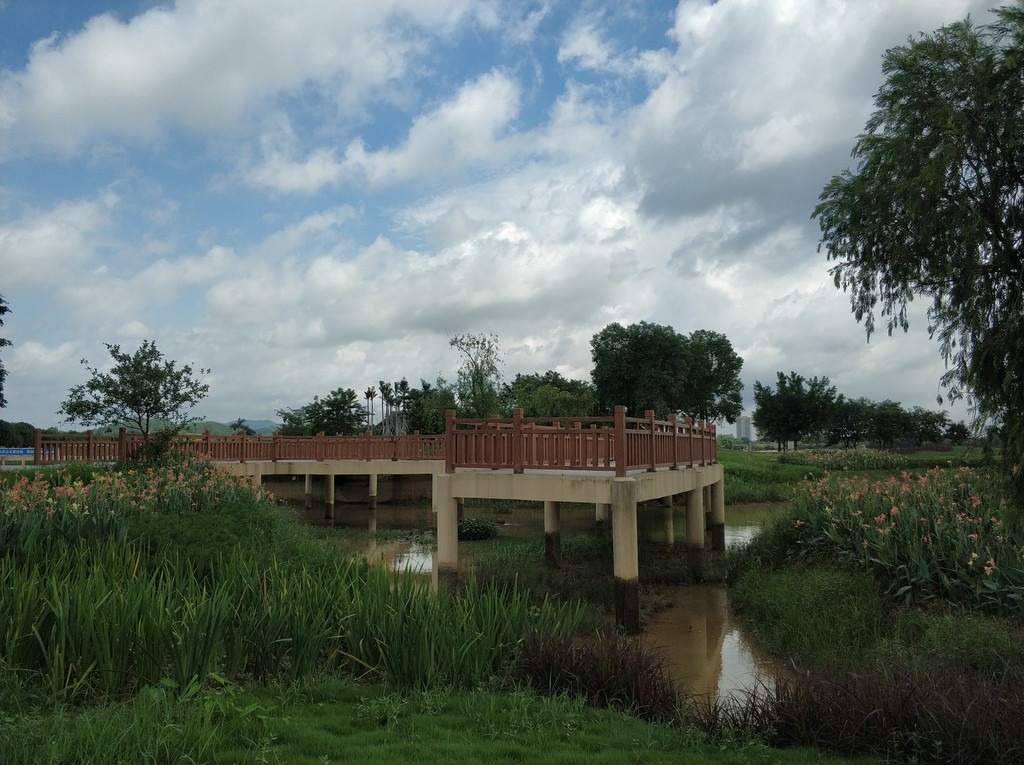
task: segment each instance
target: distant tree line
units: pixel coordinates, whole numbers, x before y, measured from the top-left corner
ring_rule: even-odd
[[[866,398],[850,398],[838,393],[827,377],[807,378],[791,370],[788,376],[778,371],[775,389],[758,381],[754,385],[754,405],[752,423],[762,439],[775,442],[779,450],[785,450],[791,442],[796,449],[802,441],[850,449],[862,445],[872,445],[881,449],[891,449],[903,445],[920,446],[944,441],[959,445],[968,439],[970,431],[964,422],[952,422],[946,412],[929,410],[919,406],[907,409],[895,401],[873,402]]]

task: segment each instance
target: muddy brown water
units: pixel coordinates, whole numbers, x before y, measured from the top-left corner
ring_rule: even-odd
[[[663,653],[675,678],[686,692],[722,699],[739,695],[758,685],[770,686],[775,667],[730,609],[727,587],[712,584],[675,587],[672,606],[654,614],[644,627],[644,639]],[[434,548],[430,544],[371,540],[365,551],[367,558],[397,570],[430,576],[434,570]],[[777,513],[777,507],[755,504],[726,506],[726,546],[739,545],[751,540],[763,523]],[[429,504],[385,504],[376,508],[378,529],[431,529],[433,517]],[[502,534],[518,536],[543,535],[543,513],[534,507],[512,507],[507,514],[487,515],[500,521]],[[368,506],[337,504],[333,523],[324,520],[324,506],[298,511],[309,523],[366,528],[370,515]],[[561,536],[586,536],[595,531],[593,508],[585,506],[562,506]],[[639,537],[647,541],[664,540],[666,532],[663,508],[652,504],[638,512]],[[685,539],[685,520],[681,508],[676,508],[674,530],[676,540]],[[473,508],[467,508],[465,515],[472,517]]]

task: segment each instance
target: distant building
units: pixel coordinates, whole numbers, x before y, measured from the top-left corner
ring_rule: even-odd
[[[749,441],[753,441],[752,434],[752,425],[750,416],[740,416],[736,422],[736,438],[745,439]]]

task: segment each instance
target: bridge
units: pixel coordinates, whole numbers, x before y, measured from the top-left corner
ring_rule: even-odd
[[[685,511],[686,547],[699,554],[709,530],[713,548],[724,548],[724,477],[717,457],[714,424],[674,417],[659,421],[650,410],[642,417],[629,417],[620,405],[611,417],[526,418],[518,408],[510,418],[459,419],[449,410],[444,435],[354,436],[213,435],[209,434],[176,436],[172,448],[226,464],[231,471],[260,485],[266,475],[304,476],[307,498],[311,492],[312,475],[324,475],[328,513],[333,517],[335,475],[369,475],[370,528],[374,531],[378,475],[431,475],[432,501],[437,518],[436,578],[439,588],[452,589],[458,586],[458,517],[463,500],[468,498],[505,499],[543,502],[546,562],[554,567],[560,564],[559,507],[565,502],[594,504],[597,524],[611,524],[617,620],[628,631],[639,632],[639,600],[637,507],[641,503],[660,499],[665,516],[666,542],[674,545],[675,498],[680,497]],[[112,462],[129,460],[146,443],[142,435],[121,430],[117,435],[35,433],[34,465],[47,465],[71,461]]]

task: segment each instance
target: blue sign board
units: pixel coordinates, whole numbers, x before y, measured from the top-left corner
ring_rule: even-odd
[[[34,448],[0,448],[0,456],[11,456],[34,455]]]

